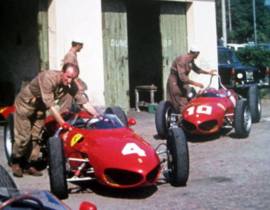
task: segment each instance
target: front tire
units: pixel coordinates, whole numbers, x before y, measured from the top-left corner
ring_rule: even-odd
[[[68,193],[66,171],[66,163],[64,153],[63,143],[61,139],[58,137],[50,137],[48,143],[48,160],[49,170],[50,184],[51,192],[60,199],[64,199],[68,198]]]
[[[188,146],[186,138],[184,131],[180,128],[173,128],[171,129],[170,130],[170,135],[167,141],[168,155],[168,169],[170,170],[169,174],[171,186],[185,186],[187,182],[189,175],[189,155]]]
[[[239,100],[238,102],[237,100],[234,116],[234,121],[235,131],[238,137],[240,138],[244,138],[248,137],[251,129],[252,120],[251,119],[251,113],[248,105],[246,100]]]
[[[253,86],[249,88],[248,93],[248,103],[250,108],[252,119],[252,123],[258,123],[260,121],[261,117],[261,100],[260,93],[258,88],[254,86]]]
[[[175,113],[175,110],[172,103],[169,101],[161,101],[158,105],[155,115],[155,121],[156,129],[158,134],[161,138],[165,139],[168,137],[169,133],[169,129],[171,125],[171,114]]]
[[[117,116],[125,126],[128,126],[128,122],[127,117],[125,113],[120,107],[116,106],[114,107],[108,107],[105,111],[105,113],[109,114],[113,114]]]
[[[12,153],[14,141],[14,113],[11,113],[7,118],[5,123],[4,132],[4,142],[5,152],[7,160],[9,166],[11,166]]]

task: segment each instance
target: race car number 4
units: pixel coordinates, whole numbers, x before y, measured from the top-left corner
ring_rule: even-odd
[[[201,105],[203,106],[198,106],[196,110],[195,109],[195,107],[191,107],[187,109],[188,115],[193,115],[195,112],[196,111],[196,114],[206,114],[211,115],[212,111],[212,107],[211,106],[207,106]]]
[[[146,155],[145,151],[140,148],[137,144],[133,143],[127,143],[123,149],[122,152],[123,155],[138,154],[140,156],[146,156]]]

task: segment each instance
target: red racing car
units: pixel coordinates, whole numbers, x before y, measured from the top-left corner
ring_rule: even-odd
[[[161,172],[169,174],[169,182],[174,186],[185,186],[188,179],[189,173],[189,158],[187,142],[177,135],[167,141],[167,144],[162,144],[155,150],[133,130],[128,127],[137,123],[133,118],[127,119],[126,115],[120,107],[109,107],[102,118],[94,118],[86,112],[82,111],[78,113],[69,112],[63,113],[63,117],[70,127],[64,129],[58,125],[56,121],[50,116],[46,119],[42,144],[43,158],[48,161],[51,192],[61,199],[68,198],[68,193],[67,182],[78,182],[96,180],[101,184],[117,188],[126,188],[141,187],[153,185],[157,182]],[[7,116],[5,128],[4,137],[6,154],[9,164],[10,162],[12,147],[14,141],[13,134],[13,112]],[[161,151],[157,151],[164,145],[165,149]],[[166,157],[161,160],[158,155],[162,155]]]
[[[224,129],[230,129],[234,128],[236,135],[240,138],[247,138],[250,132],[252,123],[250,109],[246,100],[232,90],[226,89],[221,83],[218,75],[220,89],[217,89],[210,87],[212,82],[213,74],[209,86],[195,97],[190,100],[183,112],[182,116],[178,114],[175,114],[175,109],[170,101],[164,101],[160,102],[157,108],[155,119],[156,128],[158,133],[161,138],[168,138],[171,128],[178,127],[182,128],[187,134],[209,134],[218,132]]]

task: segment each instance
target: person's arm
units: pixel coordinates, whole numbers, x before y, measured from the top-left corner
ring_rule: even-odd
[[[57,74],[53,71],[44,71],[47,72],[38,77],[39,81],[40,89],[43,102],[50,113],[58,123],[59,123],[61,127],[65,122],[59,113],[57,108],[56,107],[55,103],[54,94],[56,83],[56,79],[54,78],[58,78],[58,74]]]
[[[177,63],[177,67],[178,75],[179,79],[184,83],[190,84],[196,86],[200,88],[203,88],[204,87],[203,84],[195,82],[195,81],[189,79],[186,74],[185,72],[186,72],[182,63],[178,64]]]
[[[50,107],[49,111],[50,113],[54,118],[60,125],[60,126],[64,125],[62,124],[65,123],[64,119],[63,119],[57,110],[58,109],[54,106],[52,107]]]
[[[65,123],[64,119],[63,119],[55,106],[51,107],[50,107],[49,111],[50,113],[54,118],[60,125],[61,126]],[[85,110],[91,114],[96,117],[100,115],[97,111],[92,105],[90,102],[88,102],[82,105]]]
[[[194,60],[190,63],[192,63],[192,68],[196,73],[201,74],[201,73],[204,74],[213,75],[216,71],[217,70],[206,71],[200,68],[195,64]]]
[[[188,82],[186,83],[199,87],[200,88],[204,88],[203,84],[195,82],[195,81],[188,79]]]
[[[92,115],[96,117],[100,115],[100,113],[94,108],[90,102],[88,102],[82,105],[85,110]]]
[[[199,73],[205,74],[212,75],[216,72],[218,72],[216,70],[206,71],[201,69],[200,68]]]

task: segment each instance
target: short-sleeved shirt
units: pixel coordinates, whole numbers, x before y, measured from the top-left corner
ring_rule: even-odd
[[[77,58],[77,54],[73,51],[70,49],[65,56],[63,60],[63,65],[67,63],[71,63],[78,66],[79,67]],[[82,86],[83,86],[85,90],[87,90],[87,86],[86,84],[82,79],[78,78],[78,80]]]
[[[48,109],[55,106],[55,100],[63,98],[66,94],[70,94],[75,100],[77,104],[81,105],[86,103],[87,99],[82,95],[78,89],[77,85],[73,81],[69,86],[65,86],[60,83],[60,71],[52,70],[48,70],[41,73],[35,78],[23,89],[21,91],[17,97],[29,105],[37,106],[41,105],[45,105],[46,109]]]
[[[79,66],[78,64],[77,55],[74,51],[70,50],[69,50],[65,56],[63,60],[63,64],[70,63],[74,64],[75,65]]]
[[[194,62],[194,59],[193,59],[187,54],[179,56],[178,56],[174,61],[171,67],[171,75],[178,76],[178,78],[181,82],[186,83],[187,83],[188,79],[188,75],[191,70],[191,69],[198,73],[199,73],[200,69],[199,66],[198,68]]]

